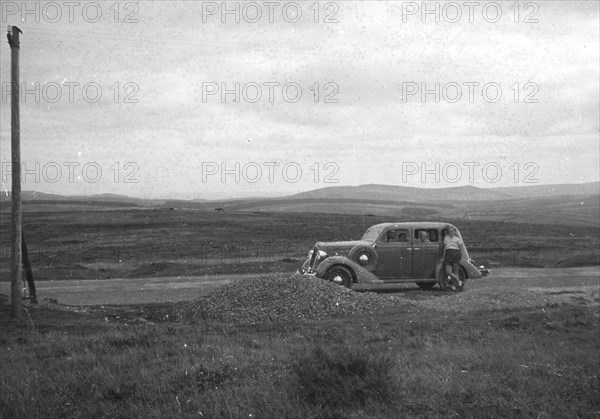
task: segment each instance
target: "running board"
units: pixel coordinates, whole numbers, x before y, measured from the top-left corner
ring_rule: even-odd
[[[383,282],[387,284],[404,283],[426,282],[436,283],[437,281],[436,279],[432,278],[403,278],[399,279],[382,279]]]

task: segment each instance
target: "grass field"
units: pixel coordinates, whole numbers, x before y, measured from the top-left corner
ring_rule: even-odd
[[[177,304],[98,307],[84,314],[73,309],[44,305],[29,308],[30,319],[19,325],[6,319],[5,299],[1,308],[0,339],[1,378],[0,414],[2,418],[37,417],[196,417],[219,418],[323,418],[458,417],[467,418],[516,417],[596,418],[600,411],[598,306],[558,305],[525,309],[464,313],[397,311],[358,315],[315,321],[260,324],[231,324],[213,321],[191,322],[176,320]]]
[[[74,211],[35,211],[24,213],[24,225],[36,279],[82,279],[190,275],[292,271],[300,266],[310,248],[318,241],[358,239],[369,226],[381,222],[415,220],[415,216],[388,217],[384,216],[235,212],[189,209],[171,211],[167,208],[110,208],[102,210]],[[454,221],[462,232],[471,255],[478,264],[497,266],[561,267],[595,265],[600,263],[600,228],[559,224],[527,224],[514,222]],[[10,212],[3,211],[0,215],[0,272],[3,279],[7,277],[10,264]]]
[[[600,413],[600,354],[598,299],[517,307],[503,306],[502,300],[477,301],[477,311],[456,301],[451,312],[435,294],[415,292],[402,298],[422,300],[421,305],[315,320],[289,320],[259,323],[178,317],[184,303],[78,307],[44,303],[27,307],[21,322],[9,319],[6,296],[0,296],[0,418],[143,417],[262,418],[417,418],[568,417],[597,418]],[[36,279],[114,278],[290,271],[297,268],[315,241],[358,239],[368,226],[391,219],[377,216],[200,211],[196,209],[111,208],[93,211],[35,211],[26,213],[24,219]],[[456,221],[475,260],[505,266],[581,266],[598,264],[599,228],[486,221]],[[0,274],[8,279],[9,247],[3,242]],[[9,237],[9,214],[1,212],[0,229],[3,238]]]

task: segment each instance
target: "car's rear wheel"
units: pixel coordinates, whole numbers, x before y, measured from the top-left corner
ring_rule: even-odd
[[[448,275],[445,270],[443,266],[440,272],[439,284],[444,291],[451,292],[460,292],[464,290],[467,278],[466,279],[466,274],[463,268],[459,268],[457,275],[460,281],[458,284],[450,275]]]
[[[351,272],[346,268],[342,266],[334,266],[327,270],[325,275],[325,279],[329,280],[335,283],[343,285],[347,288],[351,289],[352,287],[353,280]]]
[[[430,290],[437,284],[434,282],[417,282],[417,285],[423,290]]]

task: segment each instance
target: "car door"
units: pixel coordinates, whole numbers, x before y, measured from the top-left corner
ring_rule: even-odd
[[[433,228],[420,228],[414,230],[412,252],[413,257],[412,262],[413,267],[412,273],[414,278],[435,278],[435,268],[442,255],[442,236],[440,230]],[[424,242],[420,240],[419,233],[424,231],[427,235],[427,241]]]
[[[412,229],[391,227],[384,230],[377,241],[377,246],[378,262],[375,273],[379,278],[386,280],[409,278],[412,276]]]

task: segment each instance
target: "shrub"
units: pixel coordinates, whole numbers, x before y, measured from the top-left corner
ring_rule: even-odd
[[[394,378],[393,372],[395,365],[395,360],[387,353],[368,353],[360,348],[348,347],[327,350],[321,347],[316,347],[306,356],[300,357],[293,363],[292,371],[297,378],[297,390],[301,397],[311,404],[336,408],[344,406],[349,407],[363,407],[370,401],[378,403],[390,403],[397,392],[398,386]]]

